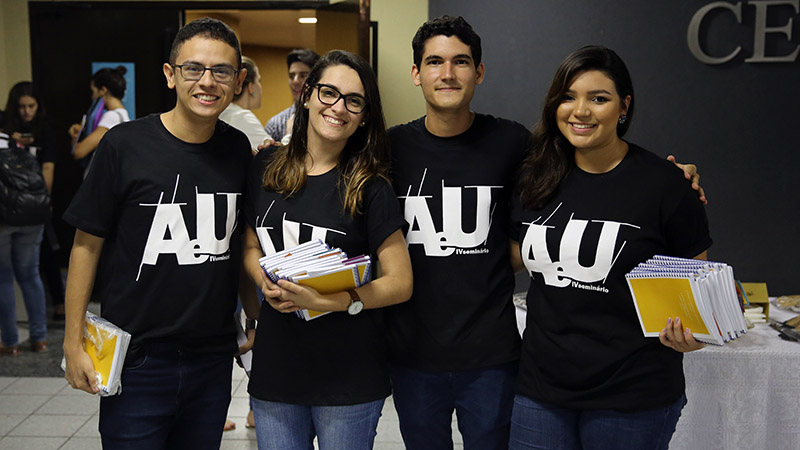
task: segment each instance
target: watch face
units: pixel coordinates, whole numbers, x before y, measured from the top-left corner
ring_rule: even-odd
[[[348,308],[348,313],[351,315],[355,315],[361,312],[363,308],[363,302],[359,300],[356,300],[351,303]]]

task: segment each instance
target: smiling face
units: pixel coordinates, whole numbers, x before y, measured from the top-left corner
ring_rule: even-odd
[[[436,110],[452,112],[462,110],[469,111],[469,105],[473,97],[475,86],[482,82],[484,74],[484,67],[481,62],[476,68],[469,46],[465,44],[456,36],[438,35],[426,40],[420,66],[414,65],[412,69],[412,77],[416,86],[421,86],[428,107]]]
[[[357,114],[352,113],[345,108],[345,99],[341,98],[330,106],[320,102],[318,92],[319,88],[314,87],[306,101],[309,117],[307,136],[308,148],[313,148],[318,145],[327,146],[333,144],[341,150],[345,145],[349,137],[353,135],[364,118],[364,112]],[[344,65],[337,65],[326,68],[318,83],[334,87],[342,94],[358,94],[365,97],[365,91],[358,74],[354,69]]]
[[[164,73],[167,80],[168,87],[176,90],[177,100],[175,111],[181,118],[192,121],[196,120],[212,122],[216,122],[219,115],[230,103],[235,93],[241,89],[242,82],[246,73],[241,70],[233,81],[225,83],[215,81],[210,70],[206,70],[199,80],[193,81],[184,79],[179,70],[169,64],[164,64]],[[234,48],[221,40],[211,39],[198,35],[182,43],[175,61],[175,65],[181,65],[191,63],[206,67],[227,66],[238,68],[237,54]]]
[[[593,70],[581,73],[576,76],[565,93],[556,113],[557,123],[561,132],[577,150],[586,150],[612,148],[620,142],[617,132],[617,126],[620,116],[626,113],[631,97],[621,98],[617,91],[615,84],[607,75],[600,71]]]
[[[307,64],[300,62],[293,62],[289,67],[289,86],[295,103],[302,93],[302,88],[304,83],[308,77],[311,69]]]
[[[36,115],[38,108],[38,103],[35,98],[28,96],[23,95],[19,99],[18,105],[19,109],[19,114],[22,121],[26,123],[32,121]]]

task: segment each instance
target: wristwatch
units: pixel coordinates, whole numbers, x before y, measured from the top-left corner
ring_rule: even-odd
[[[363,302],[358,295],[355,290],[351,289],[346,290],[350,296],[351,301],[346,311],[351,315],[355,315],[359,313],[363,310],[364,306]]]
[[[245,321],[245,329],[248,330],[254,330],[256,329],[257,321],[256,319],[246,318]]]

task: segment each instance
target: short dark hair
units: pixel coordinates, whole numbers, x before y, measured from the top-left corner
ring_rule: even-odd
[[[182,44],[186,41],[198,36],[214,40],[219,40],[231,46],[236,51],[237,64],[236,68],[240,70],[242,65],[241,50],[238,38],[233,30],[226,24],[220,20],[204,17],[193,21],[187,24],[179,30],[172,44],[169,57],[169,64],[175,65]]]
[[[287,69],[290,68],[291,64],[296,62],[300,62],[307,65],[309,68],[313,68],[314,66],[320,58],[320,56],[312,50],[307,48],[305,49],[294,49],[288,54],[286,59],[287,63]]]
[[[124,97],[126,89],[126,81],[124,76],[128,70],[123,66],[119,66],[115,68],[103,68],[94,73],[91,80],[95,88],[99,89],[105,87],[113,97],[120,99]]]
[[[425,45],[428,40],[436,36],[442,35],[447,37],[454,36],[470,47],[473,61],[476,67],[480,64],[482,55],[481,43],[481,39],[468,22],[462,16],[452,17],[444,14],[443,16],[429,20],[419,27],[412,41],[413,57],[414,63],[418,68],[422,61]]]

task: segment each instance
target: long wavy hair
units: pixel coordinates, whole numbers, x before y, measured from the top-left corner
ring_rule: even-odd
[[[41,133],[45,116],[45,111],[41,96],[31,81],[22,81],[13,86],[8,95],[5,112],[5,124],[3,124],[2,129],[10,134],[14,132],[33,132],[37,135]],[[36,114],[30,122],[24,122],[19,111],[19,103],[22,96],[31,97],[35,99],[38,105]]]
[[[561,132],[558,126],[556,114],[565,94],[575,79],[581,74],[588,71],[601,71],[613,81],[616,89],[621,98],[631,97],[626,114],[628,119],[622,124],[617,124],[616,132],[620,138],[625,134],[631,123],[634,112],[635,99],[631,78],[627,68],[622,60],[613,50],[600,46],[585,46],[571,53],[558,68],[546,96],[541,118],[534,128],[530,150],[520,167],[517,177],[517,185],[522,205],[531,209],[541,207],[557,190],[559,186],[575,165],[574,154],[575,148]]]
[[[288,197],[297,193],[305,186],[307,175],[305,164],[307,152],[307,135],[309,123],[309,111],[302,106],[310,97],[326,69],[333,66],[344,65],[356,71],[364,88],[367,105],[362,120],[367,124],[358,127],[348,140],[340,156],[337,167],[341,175],[339,181],[343,197],[344,210],[352,216],[360,214],[366,187],[373,178],[378,177],[388,180],[389,155],[384,118],[375,74],[367,62],[359,56],[349,52],[338,50],[334,50],[322,56],[312,69],[303,87],[303,93],[297,101],[292,134],[289,144],[276,150],[267,163],[263,178],[263,187]]]

